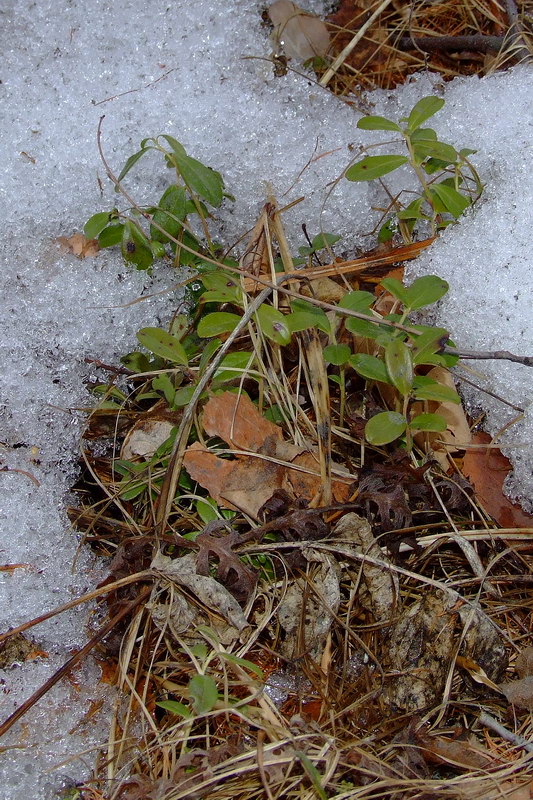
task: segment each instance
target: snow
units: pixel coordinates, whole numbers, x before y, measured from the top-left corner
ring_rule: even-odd
[[[0,11],[0,45],[2,53],[0,198],[3,211],[0,251],[2,286],[0,419],[1,465],[30,473],[40,486],[19,471],[1,473],[0,532],[1,563],[27,565],[0,573],[0,630],[4,630],[91,589],[102,575],[102,566],[79,547],[64,510],[76,471],[77,443],[83,421],[76,409],[92,403],[84,382],[95,372],[83,359],[96,358],[110,364],[134,345],[137,328],[167,320],[176,301],[173,272],[158,268],[154,279],[125,267],[118,254],[106,251],[85,262],[60,251],[53,239],[80,229],[91,213],[111,208],[117,201],[97,155],[96,128],[103,113],[103,148],[116,171],[144,137],[168,132],[180,140],[192,155],[221,171],[236,203],[226,202],[218,214],[216,237],[229,245],[251,227],[271,187],[282,203],[305,196],[284,218],[292,245],[303,244],[302,221],[313,236],[320,228],[343,235],[341,253],[371,243],[365,236],[376,224],[374,187],[342,181],[332,186],[359,146],[381,138],[355,128],[360,113],[300,75],[273,76],[267,30],[261,22],[262,3],[255,0],[185,2],[78,0],[60,3],[5,0]],[[460,348],[508,350],[533,355],[533,335],[529,324],[532,293],[528,238],[532,227],[532,172],[530,166],[533,126],[528,69],[522,67],[484,79],[459,79],[444,87],[438,75],[421,75],[396,92],[377,92],[367,98],[375,113],[400,117],[423,95],[442,92],[447,102],[433,124],[445,142],[479,149],[474,161],[487,187],[476,211],[451,229],[416,264],[416,273],[433,272],[447,279],[453,287],[441,310],[439,322],[449,328]],[[52,798],[57,787],[86,778],[94,756],[90,749],[105,741],[105,724],[83,716],[103,697],[96,666],[89,662],[49,694],[4,739],[0,783],[10,800]],[[83,608],[36,627],[31,635],[46,657],[0,672],[2,695],[0,715],[3,720],[86,641],[86,612]],[[531,380],[527,367],[500,362],[471,362],[476,379],[525,410],[525,419],[504,434],[517,471],[508,488],[527,503],[533,487]],[[139,201],[160,196],[167,175],[156,158],[139,163],[126,183]],[[484,403],[490,432],[496,432],[517,413],[502,404],[467,391],[469,403]],[[171,291],[130,306],[134,298],[167,288]],[[301,4],[320,12],[322,2]]]

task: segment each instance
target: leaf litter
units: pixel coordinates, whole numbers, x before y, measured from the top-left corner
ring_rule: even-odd
[[[501,793],[522,800],[530,786],[527,738],[531,736],[531,616],[528,602],[531,580],[530,533],[503,529],[477,506],[473,491],[450,458],[468,446],[470,431],[463,411],[448,417],[448,437],[419,440],[416,464],[400,450],[369,447],[363,444],[359,419],[378,402],[369,384],[355,377],[349,386],[349,409],[344,417],[334,383],[317,371],[317,355],[327,340],[324,332],[295,333],[296,348],[286,348],[255,330],[243,334],[237,347],[254,352],[255,370],[222,383],[211,382],[197,398],[191,435],[181,454],[183,467],[165,526],[159,524],[158,506],[170,466],[172,441],[186,412],[152,391],[146,374],[127,375],[129,393],[110,407],[109,399],[89,417],[83,455],[85,470],[79,485],[80,505],[70,515],[96,553],[112,557],[107,578],[100,585],[101,611],[121,621],[98,639],[99,657],[116,667],[120,698],[111,727],[110,744],[92,783],[79,796],[114,800],[247,797],[417,797],[497,798]],[[374,259],[370,258],[366,276],[364,260],[338,274],[334,262],[311,281],[349,281],[353,290],[375,288]],[[270,219],[277,234],[263,249],[258,269],[263,271],[277,240],[281,250],[280,217],[274,205],[260,223],[264,238]],[[484,708],[499,717],[507,736],[488,734]],[[285,696],[277,702],[271,688],[284,675]],[[193,384],[201,369],[194,363],[182,377]],[[357,339],[341,328],[336,332],[348,342]],[[95,454],[94,443],[104,438],[102,450]]]

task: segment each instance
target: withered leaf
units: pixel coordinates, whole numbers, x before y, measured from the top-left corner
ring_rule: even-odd
[[[377,566],[368,562],[361,562],[361,584],[358,594],[358,600],[364,608],[368,610],[376,621],[383,622],[389,619],[393,614],[399,595],[399,584],[397,574],[392,570]],[[357,552],[373,559],[388,562],[388,557],[380,547],[373,535],[371,527],[367,520],[354,513],[349,513],[344,515],[334,528],[333,535],[353,543]]]
[[[450,764],[466,769],[489,769],[498,763],[493,754],[481,746],[478,742],[461,739],[454,740],[440,736],[432,736],[423,729],[415,732],[414,740],[422,749],[423,756],[429,763]]]
[[[97,239],[87,239],[83,233],[76,233],[69,237],[58,237],[55,241],[60,245],[62,249],[71,253],[81,259],[95,256],[100,249]]]
[[[453,648],[455,615],[451,610],[454,604],[454,597],[441,591],[428,591],[423,598],[406,609],[387,638],[386,644],[388,653],[387,670],[399,673],[390,678],[383,697],[393,710],[402,710],[406,712],[415,712],[438,703],[444,688],[447,673],[450,665]]]
[[[533,527],[533,515],[529,515],[505,496],[503,492],[504,482],[511,468],[509,461],[497,448],[467,449],[463,464],[463,472],[473,485],[477,496],[487,512],[498,522],[501,527]],[[475,434],[473,441],[476,445],[489,445],[492,440],[488,434],[481,432]]]
[[[469,605],[462,605],[458,612],[462,625],[469,625],[461,643],[460,655],[474,661],[486,674],[490,681],[497,683],[501,680],[508,666],[508,658],[504,637],[482,608],[473,608]]]
[[[315,661],[319,661],[329,631],[340,604],[340,573],[337,563],[327,554],[320,553],[309,546],[303,551],[308,563],[313,565],[305,579],[292,579],[278,608],[277,617],[285,635],[281,651],[286,658],[293,659],[308,655]],[[312,585],[316,585],[317,591],[313,591]]]
[[[315,454],[283,440],[281,428],[266,420],[247,397],[226,392],[209,399],[205,406],[201,422],[208,436],[217,436],[239,451],[248,451],[264,458],[238,454],[233,460],[219,458],[197,442],[187,448],[183,463],[192,478],[205,488],[221,507],[242,511],[257,519],[259,510],[275,491],[282,488],[289,491],[295,496],[311,499],[320,490],[321,484],[317,459]],[[347,497],[349,481],[334,480],[333,487],[335,498],[341,502]]]
[[[533,711],[533,676],[530,675],[523,678],[513,681],[501,683],[500,688],[509,702],[518,707]]]
[[[199,575],[208,575],[210,571],[210,558],[212,554],[219,560],[216,569],[216,578],[230,591],[232,595],[243,602],[247,601],[255,588],[257,577],[255,573],[243,564],[238,555],[233,552],[233,546],[240,541],[239,535],[233,531],[227,531],[224,524],[216,521],[207,525],[204,531],[196,538],[195,542],[199,549],[197,555],[197,571]],[[226,535],[217,535],[219,532]]]
[[[519,677],[522,678],[533,675],[533,646],[528,646],[518,655],[515,664],[515,670]]]
[[[302,9],[297,5],[289,0],[277,0],[268,8],[268,13],[272,22],[275,27],[273,36],[277,44],[281,46],[288,57],[306,60],[318,55],[324,55],[328,50],[330,43],[329,33],[324,23],[317,17]]]
[[[158,573],[164,581],[168,581],[176,585],[185,587],[205,608],[207,613],[214,612],[215,616],[210,617],[210,624],[217,632],[225,645],[233,640],[247,628],[249,624],[239,604],[224,586],[211,577],[198,574],[196,566],[196,555],[192,553],[175,559],[157,553],[151,564],[151,569]],[[221,617],[229,623],[230,628],[222,630],[218,623],[217,616]],[[179,629],[182,623],[177,619],[174,624]]]

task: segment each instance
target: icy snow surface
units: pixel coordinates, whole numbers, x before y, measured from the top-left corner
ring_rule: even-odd
[[[103,568],[83,551],[71,571],[78,544],[65,516],[68,489],[75,477],[80,415],[74,410],[91,402],[83,381],[95,372],[83,359],[94,357],[110,364],[134,345],[136,328],[166,320],[177,299],[174,291],[126,308],[139,295],[172,286],[174,275],[160,268],[154,280],[125,268],[117,254],[107,251],[86,262],[60,252],[53,239],[77,231],[94,211],[110,209],[117,199],[106,181],[96,148],[96,125],[104,112],[103,143],[112,166],[117,170],[143,137],[167,132],[181,140],[191,154],[220,170],[238,202],[226,204],[218,215],[218,239],[231,244],[252,225],[270,184],[282,204],[304,194],[306,199],[284,217],[292,244],[303,244],[301,222],[317,234],[326,189],[354,155],[347,145],[379,141],[381,134],[365,134],[354,127],[360,114],[306,79],[291,73],[276,79],[268,61],[243,56],[267,57],[271,50],[257,0],[142,2],[4,0],[0,13],[2,158],[0,162],[2,293],[1,465],[27,471],[40,485],[19,471],[2,472],[0,564],[23,564],[16,571],[1,571],[0,630],[16,625],[93,587]],[[533,226],[531,150],[533,135],[529,71],[518,68],[490,78],[457,80],[444,88],[438,75],[422,75],[397,92],[378,92],[367,98],[377,114],[402,115],[423,95],[445,92],[446,105],[433,124],[445,141],[479,149],[475,161],[487,188],[476,212],[449,231],[418,262],[417,272],[435,272],[450,281],[452,290],[442,309],[440,322],[451,329],[460,348],[507,349],[532,355],[530,237]],[[105,740],[105,727],[85,715],[102,694],[96,686],[97,668],[89,663],[75,674],[76,682],[63,682],[15,726],[3,744],[15,745],[0,756],[0,791],[11,800],[53,798],[57,788],[87,776],[95,745]],[[38,626],[31,635],[48,656],[1,673],[0,717],[5,718],[86,640],[84,609]],[[517,496],[530,497],[532,486],[531,372],[517,364],[475,362],[472,377],[526,410],[527,422],[512,427],[506,435],[517,468],[511,489]],[[368,208],[379,199],[374,188],[342,181],[328,197],[322,217],[323,229],[345,235],[340,253],[371,243],[361,235],[372,230],[377,218]],[[142,160],[128,184],[138,199],[159,197],[167,179],[158,162]],[[517,413],[496,402],[484,400],[493,433]],[[303,5],[317,12],[323,7],[319,1]],[[402,175],[391,189],[405,187]],[[297,181],[301,169],[318,155]],[[68,756],[86,751],[79,760]]]

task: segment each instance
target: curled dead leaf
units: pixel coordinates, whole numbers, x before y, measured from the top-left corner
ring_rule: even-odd
[[[381,623],[387,621],[393,614],[399,595],[399,583],[397,574],[393,571],[367,562],[362,562],[361,567],[362,579],[358,594],[358,600],[372,615],[375,620]],[[371,527],[367,520],[354,513],[349,513],[344,515],[334,528],[333,535],[337,537],[351,541],[355,547],[356,552],[378,561],[389,562],[388,557],[379,545],[373,535]]]
[[[87,239],[83,233],[76,233],[69,237],[58,237],[55,241],[60,245],[62,249],[71,253],[81,259],[85,258],[94,257],[100,249],[97,239]]]
[[[154,417],[139,420],[128,432],[126,436],[121,449],[120,458],[126,460],[135,460],[139,458],[150,459],[156,451],[169,437],[175,425],[175,424],[164,418],[159,419]]]
[[[330,37],[326,26],[322,20],[299,7],[289,0],[276,0],[268,9],[269,16],[274,26],[273,38],[276,44],[282,48],[287,56],[304,61],[317,56],[323,56],[327,51],[330,45]]]
[[[229,644],[248,628],[249,624],[239,604],[224,586],[212,577],[197,574],[196,555],[192,554],[173,559],[158,553],[152,561],[150,568],[159,574],[162,580],[186,588],[204,607],[209,619],[209,624],[216,630],[222,644]],[[168,623],[171,630],[176,632],[185,630],[181,615],[184,608],[182,602],[172,604],[168,610]],[[156,607],[156,624],[162,625],[162,610]],[[219,617],[225,620],[221,625]],[[189,610],[186,617],[190,618]],[[191,605],[187,599],[187,606]]]

